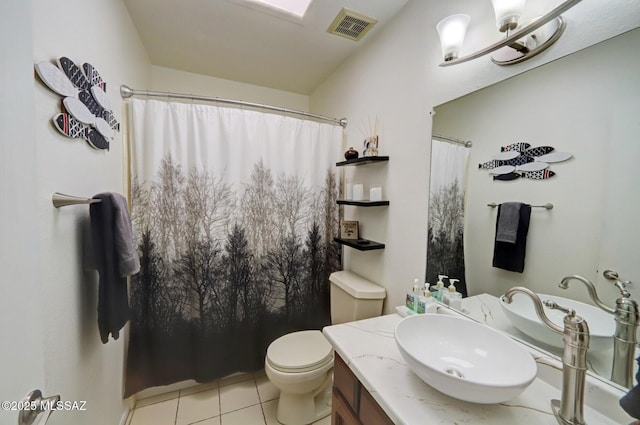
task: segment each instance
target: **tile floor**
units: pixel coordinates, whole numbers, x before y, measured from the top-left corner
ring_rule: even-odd
[[[127,422],[127,425],[279,425],[276,416],[277,403],[279,395],[278,389],[274,387],[263,372],[252,374],[243,374],[225,378],[210,384],[205,384],[144,399],[138,401]],[[314,423],[314,425],[330,425],[331,421],[329,416]]]

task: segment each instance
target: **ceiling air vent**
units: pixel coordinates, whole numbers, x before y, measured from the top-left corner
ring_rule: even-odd
[[[327,30],[330,33],[338,35],[352,40],[359,41],[378,21],[374,18],[360,14],[356,12],[343,8],[334,20]]]

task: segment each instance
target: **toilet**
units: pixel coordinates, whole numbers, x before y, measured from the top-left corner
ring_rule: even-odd
[[[331,414],[331,391],[333,376],[333,347],[319,330],[305,330],[284,335],[272,342],[268,348],[265,360],[265,371],[268,378],[280,391],[277,412],[277,420],[285,425],[306,425]],[[330,289],[331,321],[334,325],[379,316],[382,312],[383,301],[386,295],[385,289],[349,271],[340,271],[330,274]]]

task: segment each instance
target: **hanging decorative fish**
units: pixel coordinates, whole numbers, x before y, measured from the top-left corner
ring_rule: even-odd
[[[535,161],[533,162],[532,162],[515,167],[516,171],[523,172],[541,171],[549,167],[549,164],[543,162]]]
[[[66,97],[63,101],[64,109],[76,119],[82,123],[89,125],[95,123],[96,116],[89,110],[85,104],[76,98],[72,97]]]
[[[70,138],[74,138],[83,137],[87,131],[88,127],[72,116],[67,113],[59,113],[52,118],[53,123],[57,130],[61,132],[64,135]]]
[[[117,131],[121,130],[120,129],[120,125],[113,114],[112,111],[104,110],[102,116],[103,119],[109,124],[111,128]]]
[[[517,143],[511,144],[507,146],[501,147],[501,152],[508,151],[512,151],[523,152],[531,146],[529,143],[523,142],[519,142]]]
[[[520,178],[520,174],[513,172],[511,173],[510,173],[499,175],[493,177],[493,180],[506,181],[514,180]]]
[[[115,134],[114,130],[111,127],[102,117],[98,117],[92,114],[91,112],[84,103],[77,99],[72,97],[66,97],[63,101],[64,109],[77,120],[84,124],[93,126],[104,138],[113,138]]]
[[[89,110],[93,115],[98,117],[102,117],[104,112],[104,108],[98,104],[91,94],[88,91],[84,90],[79,92],[79,99]]]
[[[96,130],[104,137],[108,139],[113,139],[115,135],[115,131],[111,127],[103,118],[97,117],[96,117],[93,125]]]
[[[83,124],[68,113],[59,113],[52,118],[53,123],[57,130],[69,138],[84,138],[93,148],[102,150],[109,149],[109,142],[97,131]]]
[[[504,162],[505,165],[520,166],[535,161],[534,157],[524,155],[520,155],[520,156]]]
[[[537,180],[541,180],[548,179],[556,175],[556,173],[547,169],[545,169],[545,170],[521,173],[521,177],[529,179]]]
[[[37,73],[41,80],[53,91],[62,96],[68,96],[77,97],[78,93],[78,89],[74,86],[64,72],[59,68],[50,62],[44,61],[38,63],[34,66]]]
[[[492,159],[504,161],[516,158],[520,155],[520,153],[516,151],[504,151],[493,155]]]
[[[90,85],[89,81],[82,71],[73,61],[66,57],[60,57],[58,60],[58,65],[69,79],[74,86],[82,90],[90,90],[91,85]]]
[[[500,166],[495,168],[488,172],[491,174],[499,175],[502,174],[507,174],[515,171],[516,170],[516,166],[507,165],[503,165],[505,166]]]
[[[492,169],[506,164],[505,161],[495,160],[491,160],[484,163],[477,165],[481,169]]]
[[[88,129],[85,139],[89,144],[89,145],[96,149],[101,150],[109,150],[109,142],[97,131],[92,129]]]
[[[90,91],[92,96],[101,107],[105,109],[110,109],[110,105],[109,100],[107,95],[100,87],[96,85],[97,86],[92,86]]]
[[[565,161],[571,158],[573,154],[566,152],[555,152],[555,148],[551,146],[541,146],[531,147],[530,143],[522,142],[517,142],[500,148],[501,152],[493,156],[493,160],[479,164],[479,168],[490,169],[490,174],[494,174],[493,180],[506,181],[515,180],[522,177],[523,178],[535,180],[543,180],[548,179],[556,175],[556,173],[548,169],[549,163]]]
[[[84,63],[82,66],[85,74],[90,84],[90,92],[99,105],[106,109],[110,109],[110,104],[108,98],[106,94],[106,84],[94,66],[88,63]]]
[[[106,82],[102,78],[94,66],[88,63],[84,63],[82,66],[85,75],[89,81],[91,87],[97,86],[105,92],[106,92]]]
[[[572,154],[567,152],[554,152],[538,157],[537,160],[543,162],[552,163],[565,161],[571,158],[572,158]]]
[[[63,97],[63,112],[55,115],[52,119],[54,127],[65,136],[71,138],[83,138],[95,149],[109,149],[109,140],[115,136],[114,130],[119,130],[119,124],[110,109],[106,89],[106,84],[96,69],[89,63],[83,64],[82,69],[67,57],[63,56],[57,59],[57,66],[49,62],[44,61],[36,64],[35,69],[42,82],[55,92]]]
[[[525,150],[524,154],[537,157],[538,156],[544,155],[549,153],[553,151],[555,147],[547,146],[540,146],[531,148]]]

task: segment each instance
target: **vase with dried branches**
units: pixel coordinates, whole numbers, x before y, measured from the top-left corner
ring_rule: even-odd
[[[379,138],[378,134],[380,125],[377,115],[373,124],[371,120],[372,119],[368,118],[368,126],[361,127],[361,131],[364,137],[363,148],[363,157],[369,157],[378,156],[379,144]]]

